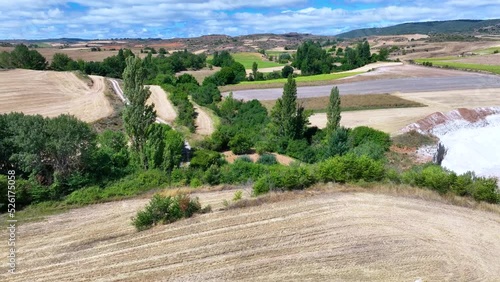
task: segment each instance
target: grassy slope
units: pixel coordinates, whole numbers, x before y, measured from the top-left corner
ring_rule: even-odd
[[[324,74],[308,76],[300,76],[296,78],[296,82],[304,82],[323,81],[332,80],[353,76],[361,73],[363,72],[343,72],[341,73],[336,73]],[[283,78],[279,79],[270,80],[262,81],[244,81],[240,83],[243,85],[250,85],[263,84],[280,83],[284,83],[288,80],[286,78]]]
[[[246,53],[238,53],[232,54],[233,58],[238,62],[242,64],[243,64],[246,69],[251,69],[254,61],[258,64],[258,68],[266,68],[270,67],[285,66],[282,64],[278,64],[278,63],[267,60],[261,58],[261,54],[257,53],[248,53],[244,52]]]
[[[500,66],[496,65],[491,65],[473,64],[451,61],[457,58],[453,57],[444,57],[442,58],[415,59],[415,62],[419,63],[428,62],[432,62],[433,65],[438,66],[446,67],[447,66],[454,68],[468,70],[477,70],[491,72],[496,74],[500,74]]]

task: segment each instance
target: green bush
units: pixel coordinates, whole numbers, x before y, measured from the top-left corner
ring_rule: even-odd
[[[372,141],[368,141],[361,144],[353,149],[352,148],[352,153],[353,153],[358,156],[367,156],[375,160],[381,160],[386,156],[384,155],[385,151],[384,148],[379,144]]]
[[[230,184],[240,184],[245,183],[249,181],[255,181],[261,176],[268,172],[268,167],[262,164],[252,163],[237,160],[231,165],[224,165],[220,170],[220,182]]]
[[[235,162],[238,161],[244,162],[253,163],[252,159],[247,155],[242,155],[244,156],[239,156],[235,161]]]
[[[257,161],[258,164],[268,165],[272,165],[277,164],[277,161],[275,155],[271,154],[262,154]]]
[[[154,188],[159,188],[168,185],[169,180],[167,174],[159,170],[148,170],[146,171],[140,171],[130,175],[113,183],[109,186],[102,190],[102,198],[105,199],[116,197],[123,197],[137,195],[144,192],[148,191]]]
[[[233,153],[238,155],[241,154],[245,154],[250,152],[253,144],[249,138],[244,134],[240,133],[231,138],[229,142],[229,147]]]
[[[198,150],[196,150],[193,157],[190,162],[190,167],[195,168],[197,168],[205,170],[209,168],[210,166],[214,165],[218,166],[222,164],[224,160],[223,159],[221,155],[218,152],[202,149]]]
[[[193,188],[195,188],[199,187],[203,184],[200,179],[196,178],[192,178],[190,182],[190,185],[189,186]]]
[[[359,126],[361,127],[357,127],[350,131],[349,135],[349,139],[350,147],[354,148],[362,144],[370,141],[375,143],[381,146],[384,150],[388,150],[391,144],[390,135],[384,132],[369,127],[363,126]]]
[[[304,189],[315,183],[315,178],[309,168],[304,166],[287,167],[281,166],[275,166],[270,168],[268,174],[262,176],[256,181],[254,185],[253,190],[254,195],[257,195],[268,192],[271,190],[278,189],[289,190]]]
[[[98,203],[102,198],[102,193],[101,195],[102,190],[100,187],[96,186],[92,186],[90,187],[84,188],[73,192],[65,198],[65,203],[72,205],[71,204],[79,205]]]
[[[167,197],[155,194],[148,205],[142,210],[138,212],[135,218],[131,221],[138,231],[148,229],[158,224],[165,224],[173,222],[183,218],[189,218],[195,213],[201,211],[201,206],[197,198],[192,200],[188,195],[179,195],[175,197]]]
[[[326,160],[318,164],[318,169],[317,174],[318,180],[325,182],[331,181],[344,183],[352,181],[363,180],[369,182],[374,181],[378,181],[384,178],[385,174],[384,166],[382,162],[374,160],[366,156],[359,157],[351,153],[343,156],[337,156]]]

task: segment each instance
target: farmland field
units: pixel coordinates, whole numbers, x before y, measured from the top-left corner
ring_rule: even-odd
[[[280,201],[247,208],[218,211],[224,199],[231,199],[235,190],[196,193],[203,205],[212,204],[214,212],[140,232],[135,231],[130,219],[147,203],[148,199],[135,199],[94,205],[51,216],[40,222],[26,223],[19,227],[17,258],[19,262],[16,275],[9,276],[9,281],[151,281],[166,280],[191,281],[322,280],[336,279],[354,281],[414,281],[420,278],[424,281],[494,281],[500,271],[500,265],[494,263],[500,251],[500,224],[497,213],[449,205],[439,200],[426,200],[426,190],[417,196],[403,196],[357,192],[334,192],[290,194]],[[0,277],[8,278],[4,272]]]
[[[352,111],[372,109],[404,108],[426,106],[420,103],[404,99],[400,97],[388,94],[369,94],[365,95],[344,95],[340,96],[341,100],[341,107],[342,111]],[[305,109],[318,113],[325,112],[329,101],[329,97],[318,97],[297,99],[298,103],[303,105]],[[262,100],[261,102],[269,111],[273,107],[276,101],[274,100]]]
[[[455,57],[434,58],[424,59],[416,59],[415,61],[419,63],[430,62],[436,66],[448,67],[466,70],[476,70],[489,72],[497,74],[500,74],[500,55],[496,54],[497,55],[491,55],[492,59],[488,60],[481,60],[481,63],[473,63],[473,60],[479,60],[482,56],[477,58],[475,57],[464,59],[459,60]]]
[[[104,93],[105,89],[104,77],[90,76],[92,83],[92,87],[72,73],[68,72],[38,71],[15,69],[17,70],[0,71],[0,113],[19,112],[32,115],[37,114],[49,117],[53,117],[63,114],[71,114],[84,121],[91,122],[104,118],[111,114],[113,110],[109,102]]]
[[[241,52],[239,53],[235,53],[230,55],[236,60],[234,61],[241,63],[245,68],[246,69],[251,69],[254,61],[258,64],[258,68],[266,68],[270,67],[285,66],[282,64],[280,64],[269,60],[264,58],[262,54],[258,53],[245,52]],[[206,59],[210,60],[214,57],[210,56]]]

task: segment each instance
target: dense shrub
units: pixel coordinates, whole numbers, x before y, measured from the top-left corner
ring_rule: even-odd
[[[385,149],[379,144],[372,141],[368,141],[361,144],[353,149],[352,148],[352,153],[353,153],[358,156],[367,156],[375,160],[381,160],[385,157],[384,152],[385,154]]]
[[[183,218],[189,218],[195,213],[200,211],[201,207],[198,199],[192,199],[186,195],[180,195],[173,197],[167,197],[156,194],[151,200],[149,204],[142,210],[138,212],[136,216],[132,221],[137,230],[140,231],[148,229],[158,224],[165,224],[173,222]]]
[[[343,156],[337,156],[326,160],[318,164],[318,169],[317,174],[318,180],[325,182],[331,181],[345,183],[345,182],[361,180],[368,181],[378,181],[384,178],[385,172],[384,166],[382,162],[374,160],[366,156],[359,157],[351,153]]]
[[[242,155],[244,156],[239,156],[236,160],[236,161],[240,161],[244,162],[253,163],[253,160],[247,155]]]
[[[385,150],[388,150],[391,144],[390,135],[384,132],[368,127],[364,126],[360,126],[355,128],[350,131],[349,136],[349,141],[351,148],[357,147],[363,143],[370,142],[370,141],[379,145]]]
[[[275,189],[286,190],[304,189],[315,183],[315,178],[311,171],[309,167],[303,166],[297,166],[287,167],[279,166],[275,166],[270,169],[268,174],[262,176],[256,181],[254,185],[253,190],[254,195],[257,195],[268,192]]]
[[[257,161],[257,163],[267,165],[272,165],[277,164],[277,161],[275,155],[267,153],[268,154],[262,154]]]
[[[240,133],[236,135],[228,142],[229,147],[233,153],[238,155],[241,154],[249,153],[253,144],[247,135],[243,134],[244,133]]]
[[[201,150],[196,150],[193,157],[190,162],[190,166],[195,169],[197,168],[205,170],[209,168],[210,166],[214,165],[218,166],[222,164],[223,163],[223,159],[221,155],[217,152],[203,149],[199,149]]]
[[[75,191],[66,197],[65,202],[65,203],[70,204],[82,205],[87,204],[91,204],[99,202],[102,198],[102,190],[100,187],[96,186],[90,186],[92,187],[88,187],[81,189]]]

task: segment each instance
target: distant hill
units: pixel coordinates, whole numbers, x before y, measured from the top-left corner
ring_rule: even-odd
[[[373,28],[359,29],[336,35],[337,37],[348,38],[364,37],[380,35],[392,35],[413,34],[418,33],[422,34],[439,33],[475,33],[500,34],[500,19],[495,19],[491,20],[461,20],[441,21],[423,22],[407,23],[381,28]]]

